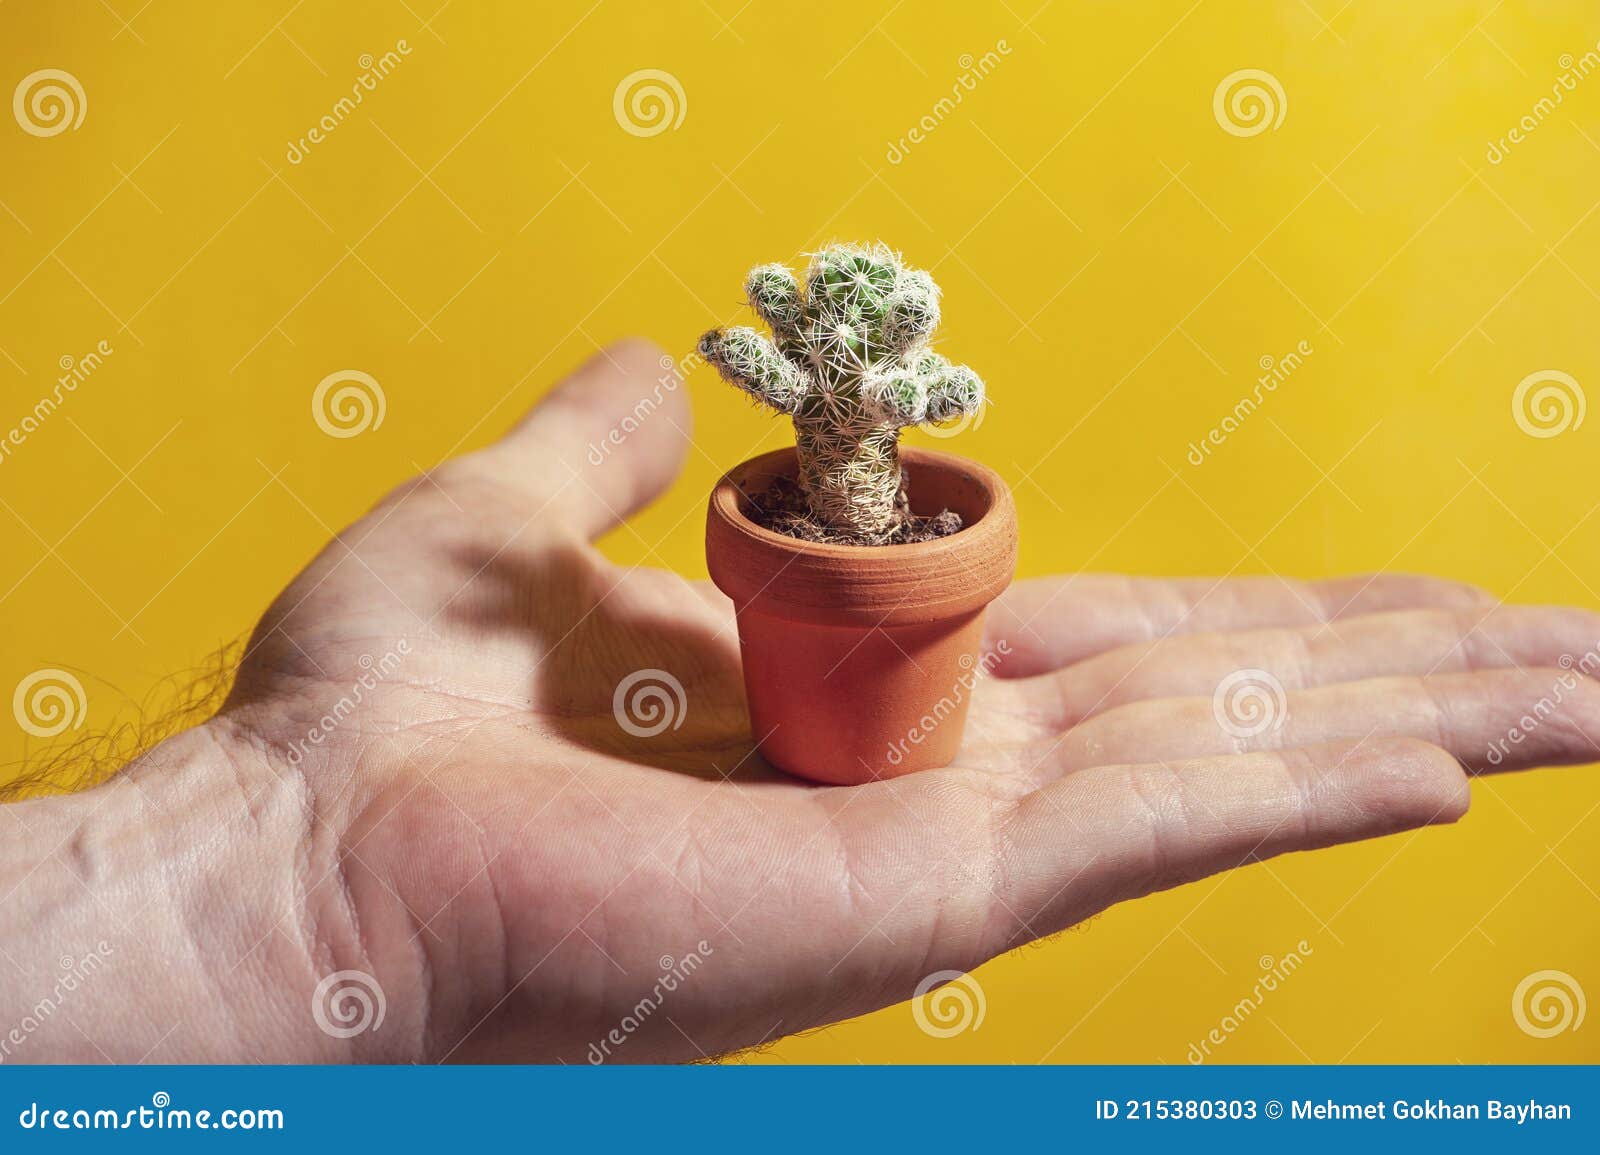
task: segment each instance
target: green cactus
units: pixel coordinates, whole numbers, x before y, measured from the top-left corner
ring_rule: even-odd
[[[710,331],[701,338],[698,351],[730,383],[794,420],[801,483],[812,517],[839,536],[863,543],[882,542],[903,522],[898,440],[901,428],[926,422],[940,422],[976,412],[984,402],[984,383],[968,366],[954,365],[928,347],[940,317],[938,288],[927,272],[906,267],[897,254],[883,246],[832,246],[813,256],[802,288],[788,268],[774,263],[753,268],[745,285],[750,305],[772,330],[773,340],[744,327]]]

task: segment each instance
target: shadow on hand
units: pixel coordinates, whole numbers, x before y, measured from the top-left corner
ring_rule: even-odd
[[[719,616],[686,579],[668,571],[642,568],[624,572],[590,547],[573,544],[528,554],[459,552],[456,559],[476,575],[471,590],[445,611],[460,629],[491,635],[517,630],[532,636],[539,658],[530,673],[530,694],[540,721],[574,743],[617,759],[713,780],[793,782],[754,752],[736,634],[731,615]]]

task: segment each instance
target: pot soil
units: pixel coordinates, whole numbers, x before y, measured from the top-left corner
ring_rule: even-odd
[[[806,541],[875,545],[905,544],[936,539],[959,531],[963,525],[960,515],[946,508],[934,516],[922,516],[911,512],[906,485],[902,483],[899,505],[902,520],[883,541],[856,542],[818,521],[810,511],[804,491],[798,483],[786,477],[776,477],[765,491],[757,493],[747,492],[744,513],[759,525]]]
[[[764,527],[753,520],[753,497],[798,474],[793,447],[752,458],[728,473],[713,490],[708,511],[707,554],[711,578],[735,603],[753,735],[767,761],[792,774],[823,783],[850,785],[951,764],[959,747],[972,689],[986,666],[981,654],[984,611],[1013,578],[1017,556],[1017,525],[1012,495],[997,474],[982,465],[953,455],[904,447],[900,453],[915,514],[931,517],[946,509],[960,515],[965,528],[950,535],[910,544],[862,546],[800,540]]]

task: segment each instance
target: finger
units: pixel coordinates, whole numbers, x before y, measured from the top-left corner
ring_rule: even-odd
[[[1391,675],[1423,675],[1533,666],[1552,667],[1600,646],[1600,614],[1575,608],[1489,605],[1480,608],[1401,611],[1348,618],[1337,625],[1185,635],[1119,647],[1052,673],[1002,684],[1030,704],[1027,713],[1056,733],[1120,705],[1162,698],[1211,695],[1222,681],[1241,669],[1258,668],[1271,672],[1286,692]]]
[[[1437,744],[1474,771],[1513,770],[1536,766],[1577,764],[1600,760],[1600,685],[1578,668],[1555,667],[1409,677],[1377,678],[1284,694],[1258,671],[1208,697],[1175,698],[1134,704],[1100,714],[1063,735],[1047,760],[1056,771],[1068,772],[1104,763],[1182,759],[1368,738],[1409,737]],[[1583,658],[1589,671],[1600,669],[1600,657],[1591,652]]]
[[[614,527],[662,493],[678,475],[687,449],[692,417],[682,378],[672,359],[651,341],[631,339],[608,345],[557,385],[498,442],[447,467],[454,476],[474,476],[529,496],[525,517],[541,511],[540,517],[559,520],[592,538]]]
[[[1019,582],[991,607],[987,629],[991,647],[1004,640],[1010,649],[997,672],[1008,678],[1039,674],[1117,647],[1176,634],[1319,625],[1347,617],[1410,608],[1468,608],[1490,604],[1497,600],[1477,587],[1426,576],[1386,574],[1304,582],[1273,577],[1153,579],[1093,573]]]
[[[1362,742],[1330,744],[1273,752],[1129,765],[1106,765],[1063,779],[1024,798],[1003,828],[998,843],[1009,848],[999,874],[1008,881],[999,920],[1011,923],[1009,946],[1077,922],[1112,903],[1178,885],[1282,853],[1334,845],[1457,820],[1468,809],[1469,793],[1465,777],[1449,751],[1409,739],[1376,738]]]

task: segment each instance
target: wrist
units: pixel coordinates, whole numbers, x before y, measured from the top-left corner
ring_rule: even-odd
[[[273,766],[240,726],[221,717],[167,740],[95,790],[6,806],[17,832],[0,855],[0,938],[18,965],[0,980],[0,1061],[337,1061],[351,1057],[350,1042],[319,1031],[310,1000],[333,942],[351,941],[334,904],[314,905],[315,881],[337,870],[337,836],[316,832],[315,801],[300,774]]]

